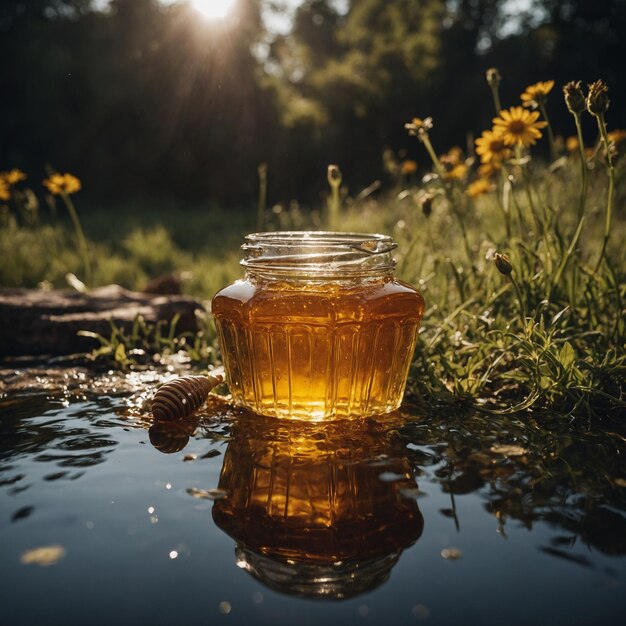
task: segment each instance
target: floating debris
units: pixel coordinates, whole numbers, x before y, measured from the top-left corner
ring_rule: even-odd
[[[192,453],[185,455],[183,459],[184,462],[195,461],[197,457],[197,455]]]
[[[218,500],[225,498],[227,496],[227,492],[223,490],[215,488],[206,490],[193,487],[186,490],[188,494],[195,498],[201,499]]]
[[[493,444],[490,449],[491,453],[499,454],[507,456],[520,456],[524,455],[528,453],[527,449],[521,446],[513,445]]]
[[[35,564],[44,567],[50,566],[56,564],[65,557],[66,552],[63,546],[57,544],[53,544],[48,546],[44,546],[25,551],[20,558],[20,562],[26,565]]]
[[[221,454],[220,450],[212,449],[208,451],[208,452],[198,458],[203,459],[207,459],[215,457],[220,455]]]
[[[450,560],[457,560],[461,558],[463,554],[461,550],[454,548],[446,548],[441,550],[441,555],[443,559]]]

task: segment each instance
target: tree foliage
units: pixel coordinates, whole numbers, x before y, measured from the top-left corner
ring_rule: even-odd
[[[355,0],[339,5],[331,0],[303,0],[296,11],[288,34],[268,33],[262,19],[262,0],[238,0],[234,15],[222,22],[207,23],[184,3],[164,4],[156,0],[112,0],[109,10],[98,10],[90,0],[6,0],[0,4],[0,77],[5,97],[1,100],[0,133],[3,167],[14,165],[43,173],[44,164],[77,172],[96,197],[131,195],[175,195],[228,204],[254,204],[258,162],[269,162],[271,200],[289,200],[292,196],[315,201],[327,162],[339,162],[354,190],[380,176],[383,149],[409,150],[402,124],[413,116],[437,116],[435,135],[440,145],[465,144],[468,125],[478,134],[488,123],[494,111],[479,78],[489,66],[498,66],[504,77],[503,97],[514,104],[526,84],[552,78],[562,85],[566,80],[606,78],[615,102],[626,102],[626,80],[622,59],[626,57],[626,3],[619,0],[533,0],[523,13],[504,0]],[[611,109],[613,127],[626,124],[625,107]],[[563,107],[550,112],[557,129],[567,114]]]

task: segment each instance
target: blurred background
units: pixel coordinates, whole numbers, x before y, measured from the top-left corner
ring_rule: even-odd
[[[559,91],[566,80],[607,80],[613,104],[607,117],[610,127],[626,126],[626,1],[620,0],[292,0],[277,2],[258,0],[2,0],[0,7],[0,168],[20,167],[35,187],[48,166],[75,174],[82,180],[81,211],[140,198],[144,206],[169,199],[206,206],[234,207],[254,215],[257,195],[257,167],[267,162],[270,204],[297,199],[306,206],[319,204],[324,189],[327,163],[339,163],[351,195],[384,176],[383,155],[387,148],[399,158],[413,158],[427,171],[426,156],[402,126],[414,116],[435,118],[434,142],[442,151],[455,144],[464,147],[489,124],[494,110],[484,78],[485,69],[496,65],[501,71],[503,106],[517,104],[525,85],[554,78],[557,88],[547,106],[557,133],[574,134]],[[593,141],[595,130],[590,118],[586,130]]]

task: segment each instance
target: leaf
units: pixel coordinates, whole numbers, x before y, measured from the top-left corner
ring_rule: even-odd
[[[575,352],[571,344],[566,341],[563,345],[560,351],[559,358],[562,365],[565,370],[569,369],[573,363],[575,359]]]
[[[114,357],[116,362],[124,363],[127,360],[126,353],[125,345],[121,342],[116,348]]]
[[[64,547],[58,544],[51,544],[53,545],[44,546],[28,550],[22,553],[20,557],[20,562],[26,565],[35,564],[44,567],[54,565],[64,558],[66,552]]]

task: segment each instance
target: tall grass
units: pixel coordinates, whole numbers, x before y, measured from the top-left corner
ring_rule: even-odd
[[[584,150],[578,113],[573,116],[571,133],[578,137],[578,146],[569,154],[555,138],[556,159],[548,163],[535,159],[529,147],[514,148],[481,186],[471,187],[484,176],[475,155],[452,150],[444,154],[428,140],[422,143],[433,162],[432,171],[423,171],[419,184],[403,185],[377,195],[377,184],[360,193],[351,193],[337,168],[329,177],[331,210],[306,212],[298,206],[265,208],[265,196],[254,211],[235,216],[216,209],[197,211],[182,221],[168,211],[150,211],[150,222],[133,223],[124,210],[118,222],[107,212],[105,221],[96,213],[84,222],[92,255],[95,284],[115,282],[140,289],[150,277],[173,270],[182,273],[184,290],[204,300],[239,275],[237,242],[260,221],[269,229],[325,228],[341,212],[341,230],[391,233],[399,243],[397,276],[419,287],[428,303],[407,390],[414,400],[428,407],[516,415],[547,413],[596,419],[625,414],[626,334],[626,251],[621,241],[626,223],[626,159],[619,154],[620,142],[609,139],[604,116],[598,117],[599,141]],[[80,273],[82,264],[65,224],[52,214],[40,218],[37,211],[25,212],[18,193],[2,209],[0,285],[64,285],[66,272]],[[168,348],[186,349],[193,359],[215,361],[215,334],[207,330],[200,337],[168,342]],[[102,354],[121,354],[120,344],[125,344],[124,365],[133,348],[160,345],[162,340],[152,341],[141,326],[136,344],[114,330],[110,339],[104,340]],[[123,225],[108,234],[105,226],[115,222]]]

